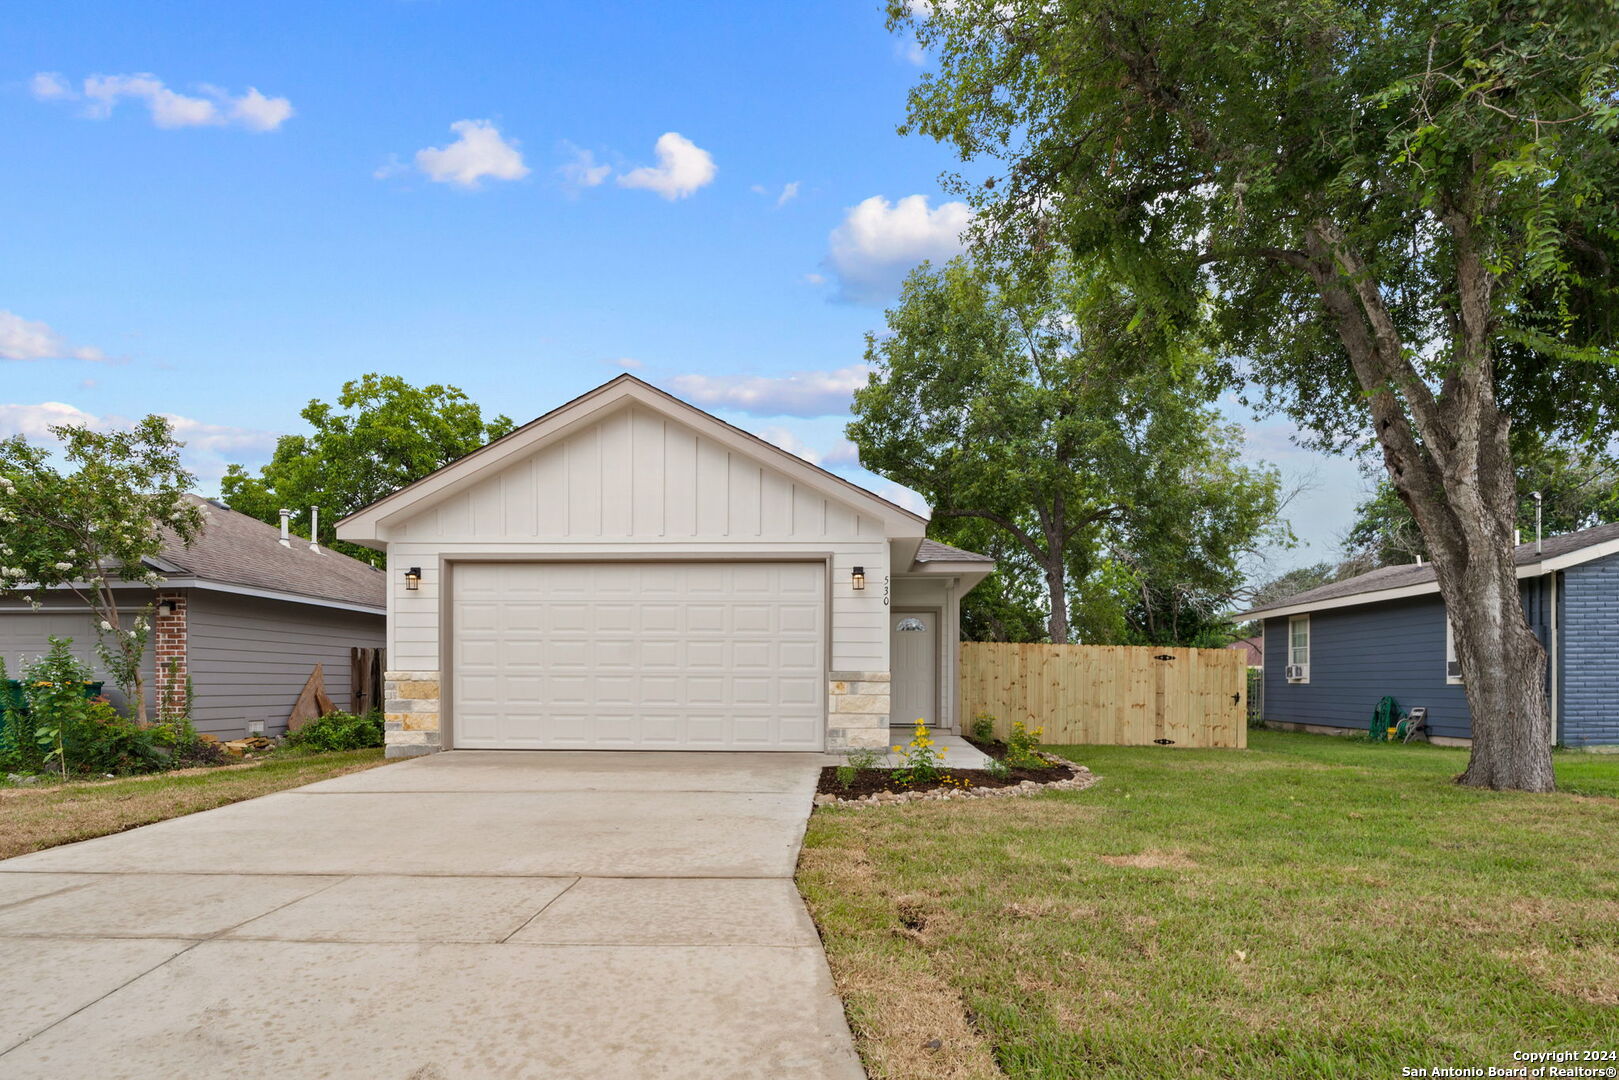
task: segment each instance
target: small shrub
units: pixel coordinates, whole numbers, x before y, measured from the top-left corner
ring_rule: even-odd
[[[848,766],[858,771],[869,771],[877,768],[883,756],[880,751],[869,748],[861,748],[848,751],[846,758]]]
[[[1038,755],[1037,751],[1043,731],[1043,727],[1029,728],[1021,721],[1015,721],[1008,739],[1005,759],[1012,767],[1039,767],[1045,764],[1044,760]]]
[[[65,781],[73,769],[81,767],[76,753],[83,749],[79,744],[88,720],[90,702],[86,697],[86,688],[93,682],[88,667],[71,652],[72,639],[52,636],[48,639],[51,651],[28,667],[23,680],[35,745],[44,756],[44,765],[59,771]]]
[[[380,712],[374,711],[362,714],[334,711],[309,722],[300,729],[287,735],[286,745],[300,750],[326,752],[378,747],[384,745],[384,725]]]
[[[974,739],[979,742],[984,743],[994,742],[994,728],[995,718],[987,713],[980,713],[974,717],[971,726],[971,732]]]
[[[836,766],[835,774],[838,784],[846,790],[851,787],[858,775],[859,770],[855,766],[848,764]]]
[[[894,771],[894,776],[902,782],[908,784],[935,782],[942,774],[942,756],[947,752],[946,748],[937,746],[923,720],[919,718],[915,726],[912,740],[904,747],[894,746],[892,751],[902,757],[902,765]]]
[[[990,758],[984,767],[984,771],[998,780],[1004,780],[1010,776],[1012,770],[1002,759]]]

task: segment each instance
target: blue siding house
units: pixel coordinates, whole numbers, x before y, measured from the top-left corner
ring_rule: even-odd
[[[1451,647],[1448,622],[1432,566],[1420,564],[1383,568],[1291,596],[1237,616],[1262,621],[1264,628],[1264,719],[1273,726],[1338,733],[1367,730],[1378,699],[1392,694],[1403,709],[1427,707],[1429,736],[1438,743],[1465,742],[1472,734],[1463,673]],[[1548,653],[1547,687],[1553,726],[1548,739],[1567,746],[1619,745],[1619,522],[1517,546],[1515,558],[1526,616]]]

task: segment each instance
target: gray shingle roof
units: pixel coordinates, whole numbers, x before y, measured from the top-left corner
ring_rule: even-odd
[[[914,560],[919,563],[932,562],[977,562],[992,563],[996,561],[990,556],[958,548],[928,539],[923,539]]]
[[[1236,618],[1246,618],[1255,612],[1303,606],[1364,594],[1411,587],[1436,581],[1436,574],[1430,563],[1382,567],[1357,576],[1319,586],[1241,613]],[[1544,538],[1539,551],[1533,541],[1519,545],[1514,550],[1514,563],[1519,566],[1530,565],[1619,539],[1619,522],[1600,525],[1570,533]]]
[[[187,574],[209,581],[297,595],[317,599],[384,608],[386,604],[386,572],[322,546],[319,555],[309,550],[308,541],[294,537],[290,548],[279,545],[279,528],[204,499],[189,497],[208,514],[204,531],[188,549],[168,533],[159,559],[180,569],[164,571],[171,578]]]

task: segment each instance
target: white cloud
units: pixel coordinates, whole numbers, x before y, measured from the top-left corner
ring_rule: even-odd
[[[800,181],[792,181],[785,184],[777,198],[776,205],[779,208],[787,203],[797,197],[800,189]]]
[[[156,76],[145,73],[86,77],[79,93],[58,73],[40,72],[31,79],[31,91],[38,100],[86,100],[85,115],[94,118],[107,118],[121,99],[132,98],[144,101],[155,125],[166,129],[202,126],[237,126],[260,132],[273,131],[294,114],[290,101],[283,97],[270,98],[251,86],[239,97],[217,87],[200,86],[203,96],[186,95],[170,89]]]
[[[826,283],[827,279],[824,275],[816,272],[810,272],[803,275],[803,280],[807,283],[813,285],[821,285]]]
[[[48,359],[77,359],[92,362],[113,362],[102,350],[88,346],[73,346],[45,322],[28,320],[10,311],[0,310],[0,360],[33,361]]]
[[[443,148],[428,147],[415,154],[416,166],[433,181],[452,184],[471,189],[479,188],[479,181],[486,177],[507,180],[521,179],[530,173],[515,142],[506,142],[491,121],[466,119],[449,125],[458,138]]]
[[[793,372],[780,377],[760,376],[715,376],[695,374],[676,376],[669,383],[677,394],[705,407],[718,408],[759,416],[817,417],[842,414],[848,411],[854,390],[866,384],[869,369],[863,364],[830,371]]]
[[[289,100],[283,97],[269,98],[253,87],[249,87],[247,93],[231,102],[230,118],[255,131],[273,131],[292,116],[294,111]]]
[[[847,439],[839,440],[837,445],[823,455],[822,463],[829,467],[860,467],[858,448]]]
[[[658,166],[642,166],[618,177],[618,184],[623,187],[651,190],[671,201],[687,197],[712,181],[717,172],[712,156],[678,133],[668,132],[659,137],[655,145]]]
[[[48,440],[53,438],[49,430],[50,426],[71,424],[94,427],[99,425],[98,418],[75,407],[62,402],[44,402],[37,405],[0,404],[0,437],[23,436],[31,440]]]
[[[964,202],[948,202],[930,209],[927,197],[918,193],[891,203],[883,196],[874,196],[849,209],[843,222],[830,234],[827,262],[840,281],[840,299],[864,303],[879,303],[893,296],[907,273],[922,261],[947,259],[963,250],[962,235],[972,223],[972,212]]]
[[[611,166],[597,161],[593,151],[568,144],[564,144],[571,153],[572,159],[557,169],[567,187],[575,190],[597,186],[603,183],[611,173]]]
[[[30,91],[35,98],[42,101],[71,99],[78,97],[69,83],[60,73],[50,72],[41,72],[34,75],[30,81]]]
[[[200,488],[216,488],[227,464],[233,461],[253,466],[267,460],[274,449],[277,437],[272,432],[213,424],[174,414],[161,414],[170,422],[175,438],[185,444],[181,456],[183,464],[197,475]],[[135,424],[131,419],[115,415],[98,416],[63,402],[43,402],[35,405],[0,404],[0,438],[21,435],[32,441],[49,443],[55,440],[49,430],[50,426],[77,425],[103,431],[127,429]]]

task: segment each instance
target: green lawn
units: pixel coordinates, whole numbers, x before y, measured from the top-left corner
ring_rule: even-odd
[[[875,1077],[1398,1077],[1402,1067],[1513,1065],[1513,1051],[1619,1047],[1619,756],[1558,755],[1559,795],[1520,795],[1460,789],[1449,781],[1465,763],[1465,751],[1369,744],[1324,736],[1253,732],[1248,751],[1054,746],[1103,778],[1090,790],[1018,799],[816,811],[810,824],[798,880],[819,925],[864,1058]]]
[[[317,754],[278,754],[258,763],[193,770],[101,782],[81,782],[45,787],[11,787],[0,789],[0,859],[100,836],[385,764],[382,748]]]

